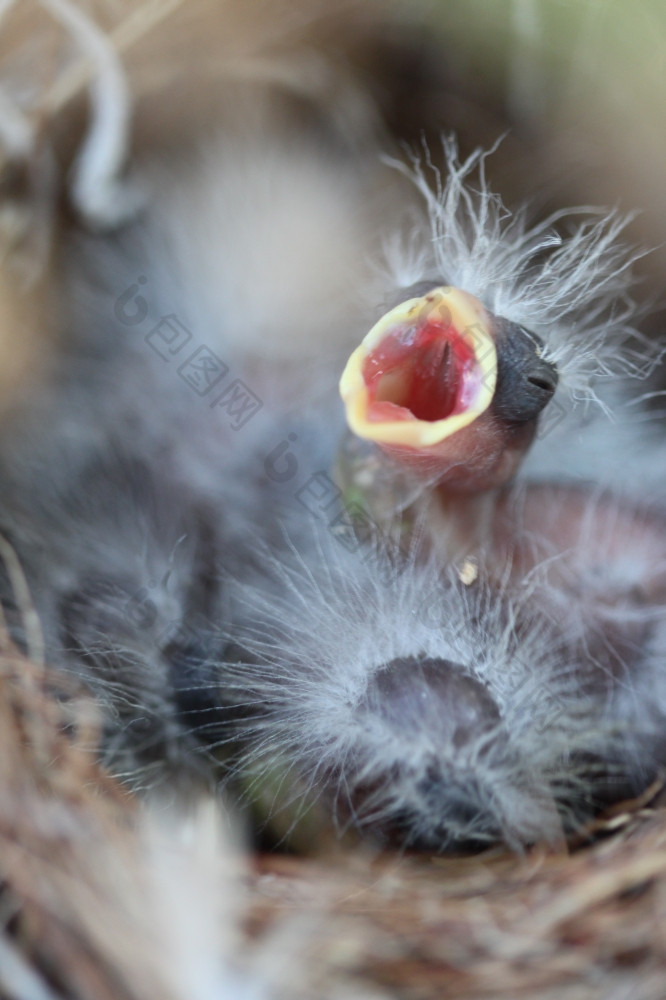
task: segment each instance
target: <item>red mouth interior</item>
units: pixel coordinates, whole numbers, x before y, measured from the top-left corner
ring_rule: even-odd
[[[368,420],[373,421],[417,420],[435,422],[464,411],[466,407],[463,391],[467,377],[477,365],[473,350],[452,325],[431,321],[419,325],[398,327],[370,351],[363,364],[362,374],[369,393]]]

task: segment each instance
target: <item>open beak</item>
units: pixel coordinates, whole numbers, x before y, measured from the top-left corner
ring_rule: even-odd
[[[349,358],[339,385],[351,432],[373,443],[398,460],[437,478],[453,490],[478,491],[505,483],[514,473],[535,432],[538,415],[556,390],[557,374],[553,366],[542,358],[542,343],[525,329],[493,315],[471,294],[449,287],[438,287],[419,297],[406,300],[383,316]]]

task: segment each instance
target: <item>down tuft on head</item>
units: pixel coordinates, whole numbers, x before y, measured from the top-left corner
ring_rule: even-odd
[[[407,162],[389,157],[385,162],[411,180],[425,201],[427,236],[414,230],[386,248],[387,263],[397,286],[407,287],[429,276],[476,296],[490,311],[532,331],[544,341],[544,356],[559,368],[563,390],[573,400],[596,400],[595,380],[622,376],[646,378],[661,358],[661,349],[650,343],[634,326],[642,313],[632,297],[632,267],[646,252],[627,247],[619,240],[634,215],[589,206],[557,211],[532,226],[526,205],[512,213],[489,188],[486,176],[486,159],[494,150],[477,150],[461,161],[454,137],[442,137],[446,174],[445,180],[424,141],[422,153],[409,152]]]

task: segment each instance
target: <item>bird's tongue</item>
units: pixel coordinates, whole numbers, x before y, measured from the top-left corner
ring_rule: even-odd
[[[367,418],[369,422],[392,420],[440,421],[465,411],[482,376],[472,348],[459,334],[453,325],[436,321],[429,321],[422,324],[399,327],[370,350],[362,365],[362,375],[368,391],[368,405]]]

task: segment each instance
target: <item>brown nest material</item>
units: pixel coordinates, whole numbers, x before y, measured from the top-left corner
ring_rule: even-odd
[[[318,943],[310,961],[356,975],[398,997],[420,998],[471,997],[587,998],[610,997],[655,998],[663,996],[666,905],[666,824],[663,810],[641,810],[616,814],[605,826],[621,828],[613,836],[571,856],[553,856],[537,850],[522,859],[495,852],[468,858],[421,858],[384,855],[371,861],[349,860],[333,863],[286,858],[262,858],[251,886],[254,929],[273,926],[290,912],[325,910],[336,931]]]

